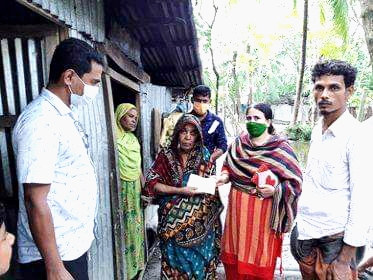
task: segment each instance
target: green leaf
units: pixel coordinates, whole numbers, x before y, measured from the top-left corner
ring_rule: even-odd
[[[320,5],[320,22],[323,24],[325,24],[326,21],[325,8],[322,2]]]
[[[296,10],[297,4],[297,0],[293,0],[293,10]]]
[[[349,19],[348,14],[349,8],[347,0],[326,0],[330,7],[332,11],[333,15],[333,21],[334,27],[337,33],[340,34],[346,45],[348,39],[349,23]]]

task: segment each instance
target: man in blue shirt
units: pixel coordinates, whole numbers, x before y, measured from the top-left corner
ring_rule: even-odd
[[[216,159],[220,157],[227,149],[227,139],[225,134],[224,125],[221,119],[217,116],[208,110],[210,105],[211,97],[211,92],[209,87],[202,85],[194,87],[192,100],[193,104],[193,109],[191,113],[200,119],[203,132],[203,138],[204,144],[211,154],[211,162],[215,163]]]

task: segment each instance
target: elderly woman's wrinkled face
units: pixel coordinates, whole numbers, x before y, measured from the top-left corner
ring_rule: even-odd
[[[193,149],[195,144],[198,137],[198,131],[196,127],[194,125],[190,124],[187,124],[180,130],[179,135],[179,141],[180,149],[184,152],[189,152]]]
[[[5,223],[3,223],[0,228],[0,275],[4,274],[9,268],[12,251],[12,246],[14,243],[15,239],[14,235],[7,232],[5,227]]]
[[[127,131],[132,132],[136,130],[138,119],[138,114],[136,109],[131,109],[121,118],[120,122],[124,130]]]

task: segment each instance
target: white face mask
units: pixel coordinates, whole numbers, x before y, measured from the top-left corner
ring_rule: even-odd
[[[77,94],[72,93],[71,89],[70,88],[70,86],[68,86],[70,90],[71,96],[70,97],[70,102],[71,104],[74,108],[82,106],[83,104],[84,99],[83,96],[81,96]]]
[[[86,105],[92,102],[96,97],[99,92],[99,88],[100,87],[87,84],[76,74],[79,79],[83,84],[84,86],[83,91],[83,95],[81,96],[77,94],[72,91],[71,86],[68,85],[69,90],[71,94],[70,100],[72,105],[75,106],[79,106]]]

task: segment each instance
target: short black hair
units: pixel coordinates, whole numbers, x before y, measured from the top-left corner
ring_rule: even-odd
[[[63,41],[57,46],[55,50],[50,64],[49,83],[52,84],[58,82],[63,72],[69,69],[73,69],[79,77],[82,77],[85,73],[89,73],[91,70],[91,65],[92,61],[104,66],[103,56],[92,47],[86,42],[79,39],[74,38],[70,38]]]
[[[246,115],[251,108],[253,108],[262,112],[267,120],[273,120],[274,117],[273,112],[269,104],[265,103],[259,103],[252,105],[248,106],[247,110],[246,111]],[[268,133],[270,134],[274,134],[275,130],[271,122],[269,127],[268,128]]]
[[[4,205],[0,202],[0,227],[2,226],[5,220],[6,216],[5,209]]]
[[[204,97],[206,96],[210,98],[211,98],[211,91],[209,87],[204,85],[200,85],[196,86],[193,90],[193,97],[200,96],[204,96]]]
[[[344,61],[338,60],[328,60],[324,61],[319,62],[313,67],[311,77],[312,75],[312,80],[313,84],[319,77],[326,75],[343,75],[346,88],[350,87],[350,86],[354,85],[356,78],[357,73],[357,69],[352,66],[348,63]]]

